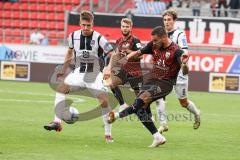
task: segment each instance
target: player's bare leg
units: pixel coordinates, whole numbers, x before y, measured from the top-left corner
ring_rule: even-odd
[[[110,80],[111,78],[111,81],[109,83],[109,87],[110,87],[114,95],[118,101],[120,105],[119,109],[119,113],[120,112],[129,106],[124,102],[124,101],[121,91],[118,86],[121,85],[122,85],[123,82],[122,81],[119,77],[115,76],[111,76]]]
[[[194,115],[194,122],[193,127],[194,129],[198,129],[200,126],[200,110],[198,109],[197,108],[194,103],[186,98],[182,99],[179,99],[179,101],[182,107],[186,108],[188,111]]]
[[[63,83],[58,86],[55,98],[55,104],[54,106],[56,107],[58,103],[65,101],[66,97],[66,94],[69,92],[70,88],[69,86]],[[43,126],[45,129],[51,131],[51,130],[55,130],[56,132],[60,132],[62,129],[62,124],[61,126],[62,120],[55,115],[54,120],[48,124]]]
[[[97,97],[99,101],[102,108],[102,116],[104,124],[105,134],[105,138],[106,142],[113,142],[113,137],[112,139],[111,131],[112,125],[108,123],[108,115],[111,110],[111,106],[110,108],[108,101],[108,97],[106,93],[102,92],[103,93],[100,93]]]

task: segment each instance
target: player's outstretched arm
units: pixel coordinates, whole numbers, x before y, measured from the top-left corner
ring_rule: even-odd
[[[128,60],[134,57],[140,57],[142,54],[140,50],[136,51],[133,51],[126,56],[127,57],[127,61]]]
[[[109,57],[106,57],[110,60],[106,61],[105,66],[103,70],[103,79],[105,80],[109,78],[111,74],[112,70],[111,72],[113,64],[113,56],[117,55],[116,54],[116,52],[114,51],[110,51],[112,52],[109,52],[107,56]]]
[[[140,57],[142,54],[140,50],[136,51],[133,51],[129,53],[129,54],[118,61],[117,63],[122,66],[126,64],[127,63],[129,59],[134,58]]]
[[[69,48],[65,56],[65,58],[62,70],[61,71],[58,75],[59,76],[61,76],[65,74],[67,70],[67,68],[68,68],[70,64],[72,59],[73,59],[73,49]]]

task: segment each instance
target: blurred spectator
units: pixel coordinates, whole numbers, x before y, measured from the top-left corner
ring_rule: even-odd
[[[150,2],[144,1],[142,2],[137,2],[136,5],[136,12],[140,14],[160,14],[164,11],[166,10],[166,4],[163,2]]]
[[[0,0],[0,2],[18,2],[18,0]]]
[[[42,41],[41,40],[41,45],[49,45],[49,41],[47,36],[46,35]]]
[[[193,16],[200,16],[201,2],[200,0],[192,0],[190,5],[191,5],[192,10],[193,14]]]
[[[216,0],[212,0],[211,3],[212,13],[213,17],[216,17],[216,12],[217,4]]]
[[[201,9],[209,10],[210,7],[211,9],[211,1],[207,0],[203,0],[201,3]]]
[[[180,1],[178,0],[173,0],[172,3],[172,7],[179,7],[180,5]]]
[[[172,1],[174,0],[160,0],[160,1],[165,3],[167,8],[167,9],[171,7],[172,7]]]
[[[40,33],[39,29],[35,29],[34,31],[30,36],[30,42],[28,43],[33,44],[37,44],[37,45],[41,44],[41,41],[45,38],[43,34]]]
[[[190,4],[190,0],[177,0],[178,6],[176,7],[189,8]]]
[[[190,6],[190,1],[192,0],[182,0],[182,7],[187,8],[191,7]]]
[[[221,13],[221,11],[222,5],[224,8],[224,14],[226,18],[228,15],[226,8],[227,9],[228,8],[227,4],[227,0],[218,0],[217,9],[218,9],[217,14],[218,12],[217,16],[220,17]]]
[[[232,9],[234,9],[230,11],[231,15],[230,13],[231,17],[235,18],[236,17],[238,13],[238,9],[240,8],[240,0],[230,0],[229,4],[229,8]]]

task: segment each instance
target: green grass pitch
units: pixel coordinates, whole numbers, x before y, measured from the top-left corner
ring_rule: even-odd
[[[0,81],[0,160],[229,160],[240,160],[240,94],[225,94],[194,92],[190,92],[189,98],[197,104],[201,110],[202,116],[202,120],[201,127],[197,130],[192,130],[192,125],[193,121],[187,120],[181,121],[169,120],[169,131],[164,134],[167,139],[167,143],[157,148],[151,149],[146,147],[152,143],[152,137],[144,127],[135,118],[131,121],[121,120],[114,123],[112,132],[115,142],[112,144],[106,144],[103,137],[103,127],[102,118],[98,118],[93,120],[82,122],[78,122],[72,125],[64,124],[63,131],[59,133],[53,132],[48,132],[43,129],[43,125],[51,121],[53,116],[54,93],[46,83],[15,82],[11,81]],[[174,94],[170,94],[167,99],[167,113],[175,115],[180,114],[187,114],[188,112],[179,106]],[[81,111],[96,103],[94,99],[79,97],[84,100],[77,108]],[[152,107],[154,113],[155,111],[155,103]],[[158,126],[158,122],[154,123]]]

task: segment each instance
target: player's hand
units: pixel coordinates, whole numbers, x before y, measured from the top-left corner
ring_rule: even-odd
[[[128,62],[127,56],[125,56],[118,61],[117,62],[118,65],[123,66]]]
[[[111,72],[111,71],[110,67],[105,67],[103,70],[103,79],[106,80],[110,78]]]
[[[187,63],[189,59],[189,55],[184,53],[183,55],[182,53],[181,60],[182,64],[186,64]]]

